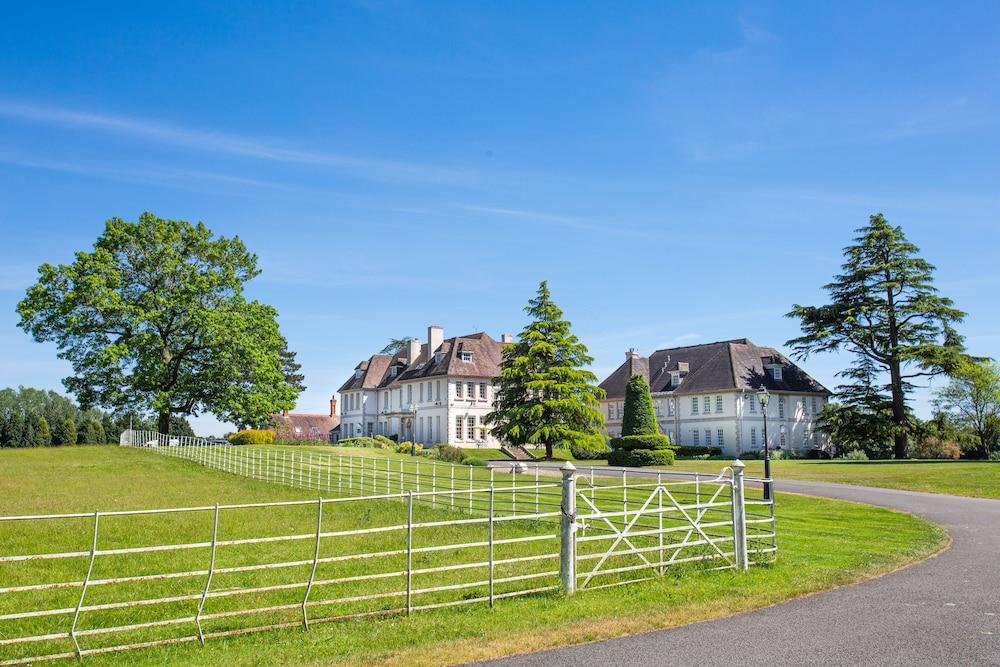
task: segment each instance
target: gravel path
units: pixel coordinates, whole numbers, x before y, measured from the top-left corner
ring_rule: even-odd
[[[926,518],[944,527],[953,538],[952,547],[937,556],[881,578],[725,618],[651,633],[513,657],[482,664],[499,665],[602,667],[613,665],[771,665],[1000,665],[1000,501],[816,482],[777,481],[776,492],[786,491],[862,502],[909,512]]]

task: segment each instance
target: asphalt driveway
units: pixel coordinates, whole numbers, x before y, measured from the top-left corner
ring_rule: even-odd
[[[815,482],[777,481],[775,490],[850,500],[901,510],[925,517],[947,529],[953,540],[951,548],[931,559],[877,579],[718,620],[595,643],[523,655],[485,663],[489,665],[600,667],[612,665],[693,665],[704,666],[771,665],[1000,665],[1000,501]]]

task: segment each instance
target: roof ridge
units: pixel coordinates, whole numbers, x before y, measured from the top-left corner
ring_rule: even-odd
[[[663,352],[673,350],[678,350],[718,345],[735,344],[754,345],[748,338],[744,337],[742,338],[732,339],[696,344],[691,345],[660,348],[653,352]]]

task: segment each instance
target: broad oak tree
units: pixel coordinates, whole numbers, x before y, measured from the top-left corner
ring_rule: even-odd
[[[552,301],[547,282],[543,281],[525,310],[533,319],[521,332],[517,341],[504,346],[499,376],[493,381],[496,388],[494,410],[486,418],[495,436],[511,445],[540,444],[545,446],[546,457],[551,459],[555,448],[588,441],[600,432],[603,422],[598,400],[604,396],[603,390],[596,386],[596,376],[584,368],[593,362],[586,348],[571,331],[571,323],[564,319],[561,309]]]
[[[112,217],[90,252],[77,252],[72,264],[39,266],[39,278],[17,307],[21,326],[37,340],[56,343],[59,357],[71,363],[74,375],[62,381],[84,406],[102,406],[111,410],[157,414],[157,429],[167,434],[172,415],[195,415],[204,411],[240,425],[265,425],[271,414],[293,406],[299,390],[273,307],[244,297],[244,284],[259,274],[257,259],[238,238],[215,237],[205,225],[158,218],[147,211],[135,223]]]
[[[966,315],[954,307],[952,300],[939,294],[933,283],[934,266],[918,255],[919,249],[907,240],[901,228],[891,226],[881,214],[871,215],[869,224],[859,229],[853,244],[845,248],[842,272],[824,287],[830,298],[829,304],[818,306],[795,305],[786,316],[800,320],[803,335],[787,342],[798,359],[805,359],[812,353],[843,350],[855,355],[852,367],[838,374],[854,381],[844,387],[869,411],[889,413],[895,458],[905,458],[911,425],[907,412],[907,397],[916,379],[952,372],[965,357],[962,338],[953,327]]]

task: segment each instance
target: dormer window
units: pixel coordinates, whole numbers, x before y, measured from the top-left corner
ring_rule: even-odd
[[[473,353],[470,351],[462,351],[460,354],[461,361],[466,362],[471,362],[473,358]]]
[[[441,363],[443,356],[441,352],[436,352],[434,355],[434,363],[437,364]]]
[[[670,383],[672,387],[676,388],[680,384],[681,380],[681,375],[679,371],[670,371]]]
[[[363,374],[363,370],[361,369],[356,369],[355,372],[355,376],[356,380],[361,378]]]
[[[782,370],[781,366],[773,365],[768,368],[772,377],[776,381],[782,381]]]
[[[391,366],[389,370],[390,374],[390,377],[395,377],[397,376],[398,368],[397,366]]]

